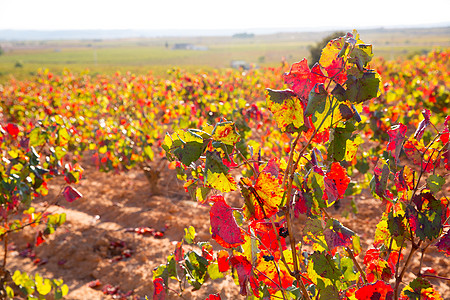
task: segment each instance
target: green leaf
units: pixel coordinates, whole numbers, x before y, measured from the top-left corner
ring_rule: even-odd
[[[230,174],[228,174],[229,168],[223,164],[222,159],[218,151],[207,151],[206,154],[205,169],[204,180],[204,184],[212,187],[223,192],[229,192],[237,189],[236,184]]]
[[[331,285],[327,285],[329,286],[325,286],[325,288],[321,289],[320,290],[318,299],[320,300],[339,299],[339,292],[336,287],[337,286]]]
[[[344,277],[344,281],[348,282],[357,281],[359,278],[359,272],[355,271],[354,264],[352,259],[348,257],[342,257],[340,260],[340,266],[339,266]]]
[[[328,95],[325,89],[324,88],[323,84],[316,84],[312,90],[310,91],[309,96],[308,102],[306,108],[304,112],[305,117],[307,117],[311,115],[317,111],[321,114],[324,112],[326,104],[326,100]]]
[[[166,267],[167,265],[168,276],[173,279],[177,280],[178,278],[176,265],[176,261],[174,255],[169,255],[167,258],[167,262]]]
[[[188,280],[189,284],[193,285],[193,290],[198,290],[205,281],[205,276],[207,272],[208,261],[203,257],[199,255],[194,251],[191,251],[185,254],[185,265],[187,269],[187,273],[186,276]]]
[[[176,134],[177,137],[181,143],[179,147],[172,152],[176,155],[179,160],[185,165],[189,165],[193,162],[200,158],[203,151],[203,139],[198,135],[188,130],[189,131],[177,131]]]
[[[334,129],[333,138],[329,145],[328,151],[328,155],[332,160],[336,161],[340,161],[344,160],[346,153],[347,140],[351,137],[354,130],[355,130],[355,126],[350,122],[346,122],[345,127],[337,127]]]
[[[153,270],[153,276],[152,280],[154,280],[157,278],[161,278],[163,279],[166,286],[167,286],[168,282],[169,274],[168,269],[166,264],[161,264],[161,265],[154,269]]]
[[[443,229],[442,220],[442,215],[444,211],[441,206],[441,202],[434,197],[432,193],[428,192],[423,192],[420,194],[416,195],[411,199],[415,206],[409,204],[406,209],[406,214],[409,220],[410,225],[413,230],[423,242],[426,238],[432,240],[439,237]]]
[[[349,76],[346,82],[347,89],[346,98],[355,103],[360,103],[373,98],[378,97],[381,93],[380,84],[381,86],[381,78],[379,74],[375,72],[365,72],[362,77],[358,79],[354,76]]]
[[[366,67],[367,65],[371,60],[373,56],[372,47],[372,45],[368,44],[357,44],[353,50],[352,50],[349,61],[357,64],[358,68]]]
[[[445,184],[445,178],[442,177],[438,175],[432,174],[427,179],[427,183],[430,189],[433,193],[436,193],[441,190],[443,185]]]
[[[185,233],[184,239],[188,244],[192,244],[194,240],[196,234],[195,229],[193,226],[189,226],[189,228],[186,228],[184,229]]]
[[[393,212],[389,212],[388,214],[387,225],[388,230],[391,235],[395,237],[402,236],[403,236],[405,232],[405,227],[404,229],[403,222],[404,216],[394,216]]]
[[[62,299],[68,294],[69,290],[68,286],[65,284],[62,285],[62,286],[55,291],[55,300]]]
[[[313,264],[313,268],[316,273],[321,277],[329,279],[333,281],[339,280],[341,273],[337,267],[331,255],[327,253],[323,252],[319,252],[315,251],[310,257],[309,261]]]
[[[442,299],[439,294],[434,288],[429,281],[423,278],[419,277],[417,277],[411,282],[403,289],[402,294],[403,294],[409,298],[407,299],[417,300],[424,299],[422,295],[426,294],[426,299]]]
[[[336,84],[336,85],[333,89],[331,93],[339,102],[342,102],[346,100],[346,90],[340,84]]]

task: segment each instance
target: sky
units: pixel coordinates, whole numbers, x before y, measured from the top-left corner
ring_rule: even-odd
[[[225,0],[161,0],[157,1],[146,0],[0,0],[0,29],[30,30],[115,29],[159,30],[174,29],[196,29],[207,30],[228,29],[249,30],[259,28],[276,28],[329,29],[368,28],[413,26],[450,25],[450,0],[408,0],[361,0],[357,1],[321,0],[270,0]]]

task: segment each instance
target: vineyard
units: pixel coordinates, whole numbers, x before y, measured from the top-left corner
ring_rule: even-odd
[[[278,67],[247,70],[220,70],[190,73],[177,68],[170,69],[165,77],[118,72],[114,75],[74,74],[67,70],[61,76],[44,69],[28,80],[12,80],[0,86],[0,173],[0,235],[2,246],[0,252],[0,298],[41,299],[245,299],[450,299],[450,209],[449,205],[450,135],[450,51],[439,49],[411,59],[388,61],[375,57],[371,46],[355,31],[329,42],[323,50],[319,62],[310,68],[306,58],[290,66],[284,60]]]

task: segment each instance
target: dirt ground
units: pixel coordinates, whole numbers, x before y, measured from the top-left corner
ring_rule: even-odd
[[[7,269],[14,271],[18,268],[31,274],[38,273],[49,278],[61,278],[69,287],[69,293],[66,299],[120,299],[120,295],[133,294],[127,299],[151,299],[153,294],[152,270],[160,264],[165,262],[167,257],[174,249],[174,244],[182,239],[186,227],[193,225],[198,233],[196,241],[209,240],[209,208],[191,201],[172,171],[164,171],[158,185],[159,194],[151,194],[149,184],[144,174],[139,169],[117,174],[98,172],[93,165],[83,164],[85,169],[82,180],[76,187],[84,197],[70,204],[61,198],[59,206],[51,206],[49,212],[64,212],[68,215],[66,223],[49,237],[48,241],[37,247],[26,247],[35,242],[35,229],[28,228],[10,238],[9,253]],[[369,193],[364,193],[355,199],[359,210],[358,215],[350,214],[347,218],[339,217],[342,223],[360,235],[363,252],[373,243],[374,230],[383,210],[378,200],[374,200]],[[225,279],[206,282],[199,291],[192,292],[189,286],[183,293],[184,299],[204,299],[211,293],[220,293],[222,299],[239,299],[239,289],[228,275]],[[422,267],[432,267],[439,276],[450,276],[450,259],[430,246]],[[432,279],[431,283],[441,292],[443,299],[450,299],[450,283]],[[64,181],[57,179],[50,186],[51,193],[41,203],[52,202]],[[138,227],[148,227],[164,233],[162,237],[157,238],[150,234],[142,235],[130,230]],[[339,216],[348,207],[346,198],[338,211],[332,210],[332,214]],[[417,272],[420,258],[418,254],[410,271]],[[99,279],[99,286],[93,288],[89,287],[89,283]],[[116,296],[105,295],[102,290],[108,290],[112,293],[116,292]],[[167,299],[181,299],[172,292]],[[414,277],[410,273],[405,279],[406,284]]]

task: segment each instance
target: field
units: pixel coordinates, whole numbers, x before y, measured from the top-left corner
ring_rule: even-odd
[[[32,296],[53,299],[231,299],[450,299],[450,215],[449,198],[450,142],[450,53],[449,28],[437,29],[377,30],[349,34],[325,46],[319,65],[310,69],[303,57],[309,55],[309,48],[327,34],[286,34],[240,38],[209,37],[123,40],[1,42],[5,52],[0,58],[0,149],[1,153],[0,216],[1,296],[20,299]],[[242,60],[260,66],[249,70],[230,68],[231,60]],[[177,43],[208,47],[201,50],[172,50]]]
[[[78,73],[89,70],[91,74],[112,74],[117,71],[124,72],[129,71],[138,74],[146,74],[150,71],[156,75],[165,75],[168,69],[177,66],[188,71],[205,70],[211,70],[215,68],[229,68],[232,60],[242,60],[264,67],[278,67],[283,57],[291,64],[303,57],[309,57],[309,48],[329,33],[325,32],[316,33],[285,33],[257,36],[250,38],[216,37],[200,37],[106,40],[58,41],[0,42],[0,47],[4,48],[5,54],[0,57],[0,82],[7,80],[12,76],[19,79],[23,79],[37,72],[41,68],[46,68],[55,73],[60,73],[65,69]],[[422,53],[440,47],[445,48],[450,46],[450,28],[433,29],[373,30],[360,32],[366,37],[367,43],[376,44],[375,55],[390,60]],[[207,51],[179,50],[171,50],[175,44],[183,43],[208,47]]]

